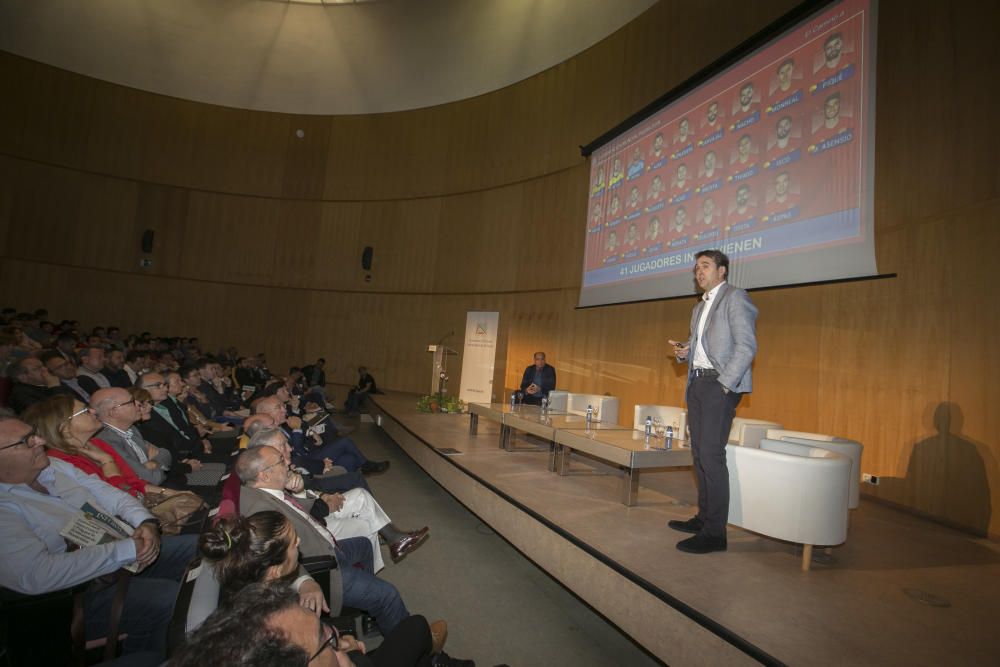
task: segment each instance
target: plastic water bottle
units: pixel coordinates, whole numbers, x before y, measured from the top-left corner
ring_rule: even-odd
[[[586,423],[589,424],[592,422],[593,418],[593,407],[592,405],[588,405],[586,412]]]
[[[548,398],[543,396],[541,400],[541,408],[542,412],[546,412],[548,408]]]
[[[512,410],[515,408],[517,396],[517,392],[516,391],[511,394],[510,405],[510,406]]]
[[[647,439],[652,435],[652,424],[653,424],[651,416],[647,416],[645,420],[645,435]]]
[[[664,448],[667,449],[672,449],[672,440],[674,436],[674,431],[672,425],[668,425],[666,428]]]

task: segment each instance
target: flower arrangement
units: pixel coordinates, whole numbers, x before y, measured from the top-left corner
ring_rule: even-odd
[[[434,412],[447,413],[463,413],[465,410],[465,405],[463,401],[454,396],[437,393],[435,394],[427,395],[420,398],[417,404],[418,411],[430,413]]]

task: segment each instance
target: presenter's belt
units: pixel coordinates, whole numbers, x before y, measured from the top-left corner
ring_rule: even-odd
[[[706,377],[713,378],[719,376],[719,372],[712,368],[694,368],[692,371],[692,377]]]

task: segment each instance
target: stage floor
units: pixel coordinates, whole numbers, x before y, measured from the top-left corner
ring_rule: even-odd
[[[547,452],[519,434],[517,445],[531,450],[508,453],[498,448],[500,425],[480,418],[477,436],[469,434],[469,416],[417,413],[415,394],[391,393],[372,397],[371,414],[381,418],[382,427],[425,470],[516,547],[668,664],[719,664],[718,659],[798,665],[983,665],[1000,663],[1000,635],[994,625],[1000,616],[1000,544],[976,538],[865,499],[851,514],[848,541],[827,556],[819,548],[810,572],[801,573],[799,548],[730,526],[728,552],[696,556],[677,551],[673,545],[685,536],[665,527],[668,519],[691,517],[697,494],[690,470],[643,472],[637,506],[629,508],[620,503],[621,472],[574,454],[573,475],[562,478],[546,470]],[[574,558],[581,554],[623,580],[619,586]],[[647,596],[679,619],[653,618]],[[441,447],[459,450],[457,455],[440,454]],[[512,514],[505,514],[498,506],[510,505]],[[560,553],[558,542],[572,552]]]

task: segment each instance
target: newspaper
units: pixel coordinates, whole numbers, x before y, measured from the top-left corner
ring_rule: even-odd
[[[133,530],[131,526],[111,515],[88,503],[84,503],[79,514],[60,531],[60,535],[82,548],[114,542],[123,539],[131,539]],[[137,561],[122,567],[135,574],[140,569]]]

